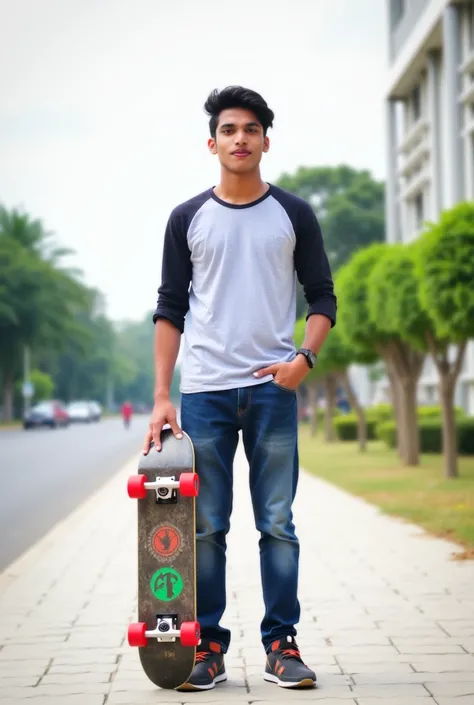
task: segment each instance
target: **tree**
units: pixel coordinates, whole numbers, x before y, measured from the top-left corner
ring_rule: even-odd
[[[76,312],[82,301],[86,290],[74,277],[74,273],[61,267],[61,257],[70,251],[56,247],[51,240],[51,235],[45,232],[40,221],[34,221],[27,215],[14,210],[10,212],[0,206],[0,295],[2,303],[0,307],[0,359],[3,393],[3,415],[5,420],[12,418],[14,381],[20,372],[20,364],[25,346],[40,348],[48,345],[57,349],[62,348],[72,331],[77,330]]]
[[[360,450],[365,452],[367,440],[367,425],[364,411],[359,401],[349,376],[349,368],[351,364],[371,364],[377,360],[378,356],[373,352],[361,353],[357,355],[354,350],[343,342],[339,323],[330,332],[318,357],[318,365],[320,373],[325,377],[333,379],[333,389],[339,383],[343,389],[352,408],[358,419],[358,438]],[[334,408],[329,413],[333,416]]]
[[[445,474],[448,478],[457,477],[457,448],[454,403],[455,386],[461,370],[468,341],[474,336],[474,202],[460,204],[442,213],[439,222],[428,224],[424,232],[415,245],[415,265],[418,276],[421,302],[432,322],[432,329],[426,328],[425,339],[439,374],[439,392],[443,418],[443,438]],[[456,345],[454,359],[450,359],[449,343]]]
[[[55,386],[54,381],[51,376],[39,370],[35,369],[31,371],[30,380],[33,385],[34,389],[33,401],[38,402],[52,398]],[[18,393],[21,393],[22,381],[18,380],[16,387]]]
[[[410,437],[406,431],[407,420],[401,411],[408,406],[407,396],[409,392],[408,388],[400,383],[400,376],[405,367],[401,365],[400,360],[404,360],[404,365],[419,365],[418,353],[414,352],[408,343],[402,340],[399,335],[387,332],[382,316],[370,316],[369,301],[369,280],[374,269],[391,247],[387,245],[376,243],[353,255],[351,259],[338,273],[336,280],[336,291],[339,302],[338,319],[343,340],[358,355],[369,356],[375,353],[384,360],[391,386],[392,398],[396,412],[398,429],[398,444],[400,456],[406,464],[417,464],[419,460],[416,446],[410,445],[409,441]]]
[[[326,442],[332,442],[336,437],[333,421],[336,408],[338,386],[341,385],[344,390],[351,405],[359,420],[359,441],[361,450],[365,449],[367,432],[364,412],[358,400],[349,377],[348,368],[352,363],[369,364],[375,361],[376,357],[373,353],[369,354],[358,355],[343,343],[338,323],[329,333],[319,354],[316,365],[308,374],[305,379],[305,384],[309,391],[309,395],[312,411],[311,434],[315,436],[317,428],[318,406],[318,392],[319,386],[323,386],[326,402],[324,420],[324,434]],[[305,317],[301,317],[296,323],[294,338],[296,347],[301,347],[305,336],[306,322]]]
[[[419,284],[415,271],[414,260],[409,247],[405,245],[392,245],[385,249],[374,265],[368,279],[368,308],[370,319],[379,334],[377,343],[383,354],[387,366],[393,377],[393,384],[398,387],[399,408],[398,431],[404,451],[405,459],[408,464],[417,465],[419,461],[419,436],[417,406],[417,387],[422,370],[426,352],[426,345],[420,343],[419,332],[424,331],[429,323],[428,317],[421,307],[419,296]]]
[[[330,264],[334,273],[348,260],[353,252],[373,242],[384,241],[385,237],[384,218],[384,187],[382,183],[375,180],[367,170],[360,171],[343,165],[336,167],[301,167],[292,175],[285,173],[277,180],[277,185],[299,196],[309,202],[315,211],[321,226]]]
[[[30,339],[32,334],[31,327],[36,325],[35,315],[35,306],[41,295],[41,288],[40,263],[17,242],[3,235],[0,230],[0,362],[2,381],[2,397],[3,417],[5,421],[11,420],[13,413],[13,403],[14,383],[22,357],[24,343]]]

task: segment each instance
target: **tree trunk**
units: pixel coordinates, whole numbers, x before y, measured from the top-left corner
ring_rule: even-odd
[[[14,383],[13,370],[9,369],[4,369],[3,391],[2,395],[3,415],[3,421],[10,422],[13,418],[13,403]]]
[[[386,363],[387,368],[392,385],[393,396],[396,401],[397,435],[397,441],[400,457],[406,465],[419,465],[419,437],[417,407],[417,384],[422,370],[425,354],[415,350],[407,343],[398,339],[394,339],[381,346],[381,354]]]
[[[400,412],[403,420],[404,460],[405,464],[410,466],[415,466],[419,464],[419,434],[417,408],[417,378],[408,377],[401,379],[399,384],[400,396]]]
[[[439,392],[442,409],[443,427],[442,431],[444,464],[444,473],[446,478],[451,479],[458,477],[457,445],[455,413],[454,408],[454,402],[455,382],[450,373],[445,373],[440,377],[439,384]]]
[[[313,384],[308,387],[309,403],[311,408],[310,429],[310,435],[313,437],[317,435],[318,423],[318,388],[317,384]]]
[[[432,335],[428,333],[426,339],[439,375],[439,393],[442,410],[443,426],[442,433],[445,477],[449,479],[458,478],[457,445],[457,439],[454,403],[454,397],[456,384],[461,371],[467,345],[467,341],[461,342],[458,346],[456,358],[453,362],[449,361],[448,347],[445,345],[441,346]]]
[[[336,436],[333,421],[334,410],[336,403],[337,383],[336,378],[332,375],[327,375],[324,380],[324,384],[326,403],[325,413],[324,432],[326,442],[332,442],[336,440]]]
[[[340,374],[340,380],[349,402],[358,418],[358,436],[359,448],[362,453],[366,450],[367,438],[367,425],[364,411],[359,402],[356,394],[352,386],[347,370]]]
[[[389,379],[393,407],[394,407],[396,425],[397,427],[397,448],[400,459],[405,463],[406,451],[406,445],[403,433],[404,428],[403,423],[401,409],[401,398],[398,381],[392,368],[391,361],[386,359],[387,374]]]

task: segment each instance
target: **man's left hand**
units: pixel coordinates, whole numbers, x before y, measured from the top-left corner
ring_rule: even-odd
[[[292,362],[288,362],[276,363],[260,370],[254,373],[254,377],[263,377],[270,374],[274,376],[274,381],[278,384],[284,387],[295,391],[299,385],[307,375],[310,369],[303,355],[297,355]]]

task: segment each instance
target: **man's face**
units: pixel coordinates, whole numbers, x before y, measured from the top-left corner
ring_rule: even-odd
[[[208,144],[210,151],[217,155],[222,166],[229,171],[235,173],[247,173],[257,168],[261,160],[262,153],[269,150],[269,138],[264,136],[263,128],[253,112],[238,108],[225,110],[220,113],[215,138],[209,139]]]

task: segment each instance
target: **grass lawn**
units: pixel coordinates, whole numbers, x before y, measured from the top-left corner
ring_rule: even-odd
[[[4,429],[6,430],[7,429],[16,428],[21,426],[21,422],[19,421],[14,421],[8,422],[0,421],[0,430]]]
[[[337,442],[326,445],[320,435],[312,439],[307,425],[301,425],[299,435],[300,463],[308,471],[378,506],[386,513],[404,518],[423,527],[432,534],[450,539],[464,546],[467,551],[460,551],[459,558],[474,558],[474,456],[459,458],[459,479],[447,481],[443,478],[442,455],[423,455],[419,467],[403,467],[394,451],[389,450],[382,442],[370,442],[366,453],[360,453],[356,442]]]

